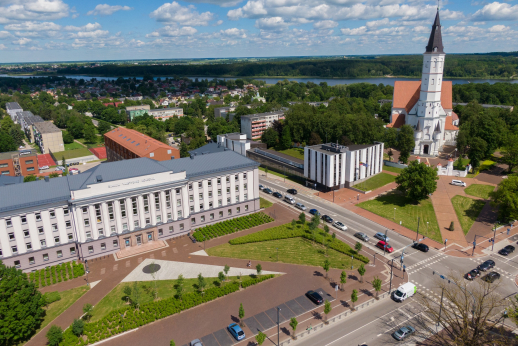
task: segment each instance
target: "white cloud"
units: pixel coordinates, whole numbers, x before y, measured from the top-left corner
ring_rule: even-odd
[[[109,32],[106,30],[96,30],[92,31],[81,31],[76,33],[70,34],[71,39],[72,38],[95,38],[104,37],[108,36]]]
[[[8,48],[3,44],[0,44],[0,50],[4,50]]]
[[[89,23],[85,25],[80,27],[78,26],[65,26],[64,29],[66,31],[93,31],[101,29],[102,27],[99,23],[95,22],[97,23]]]
[[[374,21],[370,21],[366,23],[366,25],[369,29],[374,28],[376,28],[380,26],[385,26],[389,24],[390,22],[388,18],[384,18],[384,19]]]
[[[518,5],[511,6],[510,4],[504,3],[495,2],[486,5],[481,9],[474,13],[472,19],[475,21],[483,21],[506,20],[518,20]]]
[[[4,39],[12,37],[12,34],[10,32],[6,31],[0,31],[0,39]]]
[[[6,24],[15,21],[32,20],[36,20],[40,21],[60,19],[69,15],[69,6],[60,0],[10,0],[3,3],[9,6],[4,7],[0,7],[0,24]]]
[[[218,20],[214,25],[214,26],[218,26],[222,24],[223,24],[223,20]]]
[[[204,3],[216,5],[223,7],[230,7],[235,6],[244,0],[184,0],[185,2],[198,3]]]
[[[351,29],[349,28],[344,28],[340,29],[341,33],[344,35],[348,35],[353,36],[362,35],[366,34],[367,30],[367,28],[366,26],[362,26],[360,27]]]
[[[114,5],[102,4],[98,4],[95,8],[95,9],[88,12],[87,11],[87,15],[95,15],[106,16],[111,15],[116,12],[119,11],[127,11],[132,10],[132,8],[128,6]]]
[[[166,3],[161,6],[150,14],[150,16],[160,22],[171,23],[187,26],[208,26],[210,21],[214,19],[214,14],[210,12],[198,13],[193,5],[186,7],[182,6],[174,0],[172,3]]]
[[[313,24],[314,28],[318,30],[329,29],[333,28],[339,25],[338,24],[338,23],[334,21],[330,20],[322,20],[324,21],[320,21]]]
[[[160,37],[158,36],[166,37],[189,36],[191,36],[197,33],[197,29],[188,26],[182,27],[178,27],[174,25],[170,25],[172,26],[166,26],[160,29],[155,31],[150,34],[146,35],[146,37]]]
[[[231,29],[221,30],[220,32],[221,36],[225,37],[240,38],[247,38],[246,31],[247,30],[235,28],[229,28]]]
[[[256,19],[255,27],[256,27],[263,30],[277,30],[286,28],[289,24],[285,22],[283,18],[281,17],[271,17],[269,18],[261,18],[257,20]]]
[[[512,30],[511,29],[510,27],[503,25],[495,25],[487,30],[491,33],[500,33],[508,31]]]
[[[19,39],[11,42],[14,44],[19,45],[24,45],[32,41],[31,39],[27,38],[21,38]]]
[[[15,24],[10,24],[3,27],[7,30],[30,31],[57,31],[61,30],[61,25],[56,24],[52,22],[44,22],[26,21],[26,22]]]

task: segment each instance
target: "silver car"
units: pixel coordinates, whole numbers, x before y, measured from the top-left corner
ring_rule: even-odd
[[[346,231],[347,230],[347,226],[345,226],[342,222],[338,221],[334,221],[336,222],[333,222],[333,226],[343,231]]]
[[[358,232],[354,234],[355,237],[364,241],[367,242],[369,241],[369,237],[364,233],[362,232]]]
[[[202,342],[198,339],[196,339],[190,342],[190,346],[203,346]]]
[[[400,341],[404,339],[415,332],[415,330],[412,326],[408,325],[401,328],[394,332],[392,335],[396,340]]]
[[[308,208],[307,207],[301,203],[296,203],[295,206],[297,208],[304,211]]]

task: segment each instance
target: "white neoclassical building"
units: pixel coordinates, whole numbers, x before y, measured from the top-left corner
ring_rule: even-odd
[[[6,265],[15,266],[27,271],[76,259],[92,258],[120,251],[128,247],[133,247],[182,235],[198,227],[251,213],[259,210],[258,163],[230,150],[211,154],[160,162],[147,158],[143,158],[103,163],[81,174],[20,184],[0,186],[0,258]]]

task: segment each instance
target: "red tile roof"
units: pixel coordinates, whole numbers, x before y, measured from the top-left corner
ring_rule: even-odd
[[[392,117],[392,122],[386,126],[388,127],[386,128],[393,128],[391,127],[398,128],[399,128],[405,124],[405,115],[403,114],[393,114]]]
[[[420,91],[421,81],[396,81],[394,87],[393,108],[401,108],[406,110],[406,112],[409,112],[419,99]],[[441,90],[441,103],[444,109],[452,109],[452,81],[444,81]]]
[[[151,153],[160,148],[163,148],[168,150],[175,149],[167,145],[135,130],[125,128],[121,127],[117,127],[117,128],[111,131],[106,133],[104,136],[112,140],[122,146],[126,148],[130,151],[141,157],[148,157],[150,152]]]
[[[452,116],[447,116],[445,122],[445,130],[459,130],[459,128],[455,126],[454,126],[452,122],[453,118]],[[455,114],[454,112],[453,114]]]

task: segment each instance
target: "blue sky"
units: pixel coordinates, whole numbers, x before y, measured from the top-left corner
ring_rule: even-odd
[[[423,53],[437,7],[437,1],[413,0],[196,0],[167,2],[154,0],[141,1],[129,0],[108,1],[42,0],[0,0],[0,62],[61,61],[126,59],[234,57]],[[480,0],[441,0],[441,18],[445,51],[449,53],[464,53],[518,50],[518,0],[495,2]]]

